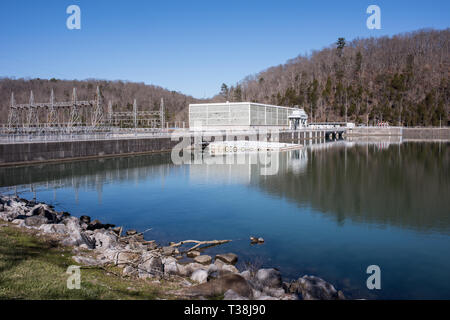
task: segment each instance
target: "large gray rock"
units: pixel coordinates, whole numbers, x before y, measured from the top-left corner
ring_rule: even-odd
[[[162,262],[163,264],[167,264],[175,262],[177,262],[177,259],[173,257],[170,256],[166,257],[162,256],[164,257],[161,257]]]
[[[342,300],[346,298],[341,291],[337,291],[334,286],[322,279],[318,277],[306,275],[291,283],[289,288],[289,292],[298,294],[297,295],[301,298],[305,300]]]
[[[186,277],[191,275],[192,273],[193,272],[189,272],[185,265],[181,264],[177,264],[178,270],[178,274],[181,276]]]
[[[223,269],[221,268],[226,264],[221,260],[216,259],[214,262],[214,263],[218,268],[219,270]]]
[[[255,279],[255,280],[259,286],[266,287],[270,287],[274,288],[281,287],[282,284],[281,273],[277,270],[273,268],[268,268],[270,269],[260,269],[256,272]]]
[[[208,255],[200,255],[194,258],[194,262],[202,264],[208,265],[212,262],[212,258]]]
[[[31,216],[26,218],[25,220],[25,224],[26,226],[35,227],[39,227],[44,224],[48,224],[49,222],[49,221],[46,217],[37,215],[35,216]]]
[[[248,281],[251,279],[251,272],[248,270],[246,270],[240,273],[240,274],[242,277]]]
[[[117,265],[121,266],[124,265],[130,264],[134,264],[139,260],[140,256],[139,254],[135,252],[122,251],[118,253],[117,258]]]
[[[116,247],[118,238],[116,234],[112,231],[103,229],[96,229],[94,232],[93,237],[95,240],[95,248],[101,250],[109,249],[114,248]]]
[[[213,264],[210,264],[207,268],[208,275],[209,274],[211,274],[219,271],[219,267],[218,269],[217,265]]]
[[[275,297],[278,298],[282,298],[285,294],[285,293],[284,289],[280,288],[264,287],[263,292],[265,294],[269,296]]]
[[[25,225],[25,221],[22,219],[15,219],[11,222],[14,224],[18,226],[19,227],[24,227]]]
[[[250,286],[244,278],[239,275],[235,274],[228,274],[219,278],[213,279],[205,283],[194,286],[183,290],[184,295],[197,297],[202,296],[216,296],[221,295],[231,289],[240,296],[245,297],[251,298],[252,294],[252,290]]]
[[[68,217],[63,220],[63,224],[66,226],[67,230],[68,237],[61,242],[65,245],[78,246],[82,245],[90,249],[95,248],[96,244],[95,240],[88,235],[82,231],[78,218],[74,217]]]
[[[172,261],[164,264],[164,274],[167,275],[177,275],[179,274],[179,270],[178,265],[176,261]]]
[[[57,214],[51,207],[45,204],[37,204],[30,210],[30,214],[33,216],[37,215],[40,216],[46,217],[48,219],[49,223],[55,223],[58,221]]]
[[[200,252],[196,250],[191,251],[187,252],[187,257],[192,258],[194,258],[200,255]]]
[[[83,232],[77,235],[73,234],[72,234],[62,240],[61,242],[63,245],[72,246],[79,246],[80,248],[93,249],[95,248],[95,240],[90,237],[84,233]]]
[[[230,289],[226,291],[224,295],[224,300],[247,300],[249,299],[238,294],[231,289]]]
[[[224,264],[221,269],[222,272],[237,273],[239,273],[239,271],[235,266],[227,264]]]
[[[232,264],[232,265],[236,264],[237,260],[238,260],[238,256],[236,254],[232,253],[228,253],[224,254],[217,254],[215,257],[216,260],[220,260],[227,264]]]
[[[208,276],[208,272],[204,270],[199,269],[195,271],[194,271],[191,276],[190,279],[199,283],[203,283],[207,282]]]
[[[4,203],[4,208],[2,214],[2,218],[6,221],[11,221],[22,215],[29,215],[29,210],[31,209],[27,206],[25,202],[23,202],[16,198],[8,198]]]
[[[63,224],[44,224],[39,227],[40,231],[41,229],[44,233],[57,234],[66,234],[67,232],[67,227]]]
[[[72,234],[75,233],[79,233],[81,232],[81,228],[80,223],[78,218],[69,216],[70,217],[66,217],[63,222],[66,226],[68,231],[68,233]]]
[[[162,262],[160,257],[153,256],[149,256],[145,258],[144,257],[144,262],[138,266],[139,269],[153,276],[162,276],[164,272],[164,266]]]
[[[174,254],[175,253],[175,249],[174,247],[166,246],[167,247],[162,247],[162,253],[167,256],[170,256]]]
[[[198,263],[192,262],[194,263],[191,263],[184,265],[185,271],[187,276],[191,275],[191,274],[197,270],[201,269],[203,270],[207,270],[208,268],[209,267]]]

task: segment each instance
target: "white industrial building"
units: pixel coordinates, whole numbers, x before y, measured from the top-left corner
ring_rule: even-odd
[[[189,125],[191,130],[199,129],[208,130],[246,130],[254,128],[263,128],[271,129],[276,128],[280,129],[297,128],[302,126],[306,126],[307,116],[303,109],[293,108],[271,105],[249,102],[228,102],[224,103],[215,103],[189,104]],[[301,117],[302,121],[293,121],[297,118],[296,114]]]

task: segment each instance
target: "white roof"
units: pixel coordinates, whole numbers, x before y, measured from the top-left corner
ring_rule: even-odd
[[[249,104],[264,107],[271,107],[282,108],[289,109],[298,110],[300,109],[289,107],[281,106],[265,104],[258,103],[252,102],[224,102],[220,103],[207,103],[193,104],[189,104],[189,106],[204,106],[209,105],[213,106],[230,105],[247,105]]]
[[[307,119],[308,117],[308,116],[304,110],[303,107],[302,109],[298,109],[294,110],[292,114],[288,116],[290,117],[288,118],[300,118]]]

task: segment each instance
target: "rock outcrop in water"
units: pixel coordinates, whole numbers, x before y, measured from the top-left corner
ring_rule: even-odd
[[[66,212],[57,212],[52,206],[16,197],[0,196],[0,219],[13,223],[19,227],[37,230],[41,234],[50,235],[64,245],[73,246],[76,253],[72,260],[82,265],[95,266],[113,265],[122,268],[123,276],[157,280],[162,279],[181,279],[185,288],[171,293],[182,297],[201,298],[205,297],[222,296],[229,300],[240,300],[253,299],[257,300],[336,299],[345,299],[344,294],[322,279],[314,276],[304,276],[290,283],[283,282],[280,272],[274,269],[245,270],[241,272],[234,266],[238,259],[237,255],[230,253],[216,255],[214,260],[208,255],[202,255],[198,250],[188,250],[185,257],[193,259],[193,262],[179,263],[177,259],[183,256],[174,243],[164,247],[159,246],[153,241],[146,241],[141,233],[134,230],[128,230],[125,237],[121,235],[123,229],[110,224],[104,224],[87,216],[75,217]]]

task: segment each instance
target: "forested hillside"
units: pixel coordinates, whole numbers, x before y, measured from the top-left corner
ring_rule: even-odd
[[[137,99],[138,110],[158,110],[161,98],[164,98],[167,121],[187,119],[186,107],[190,103],[200,101],[191,97],[174,91],[170,91],[160,87],[138,83],[119,81],[89,80],[81,81],[72,81],[52,79],[48,80],[38,79],[12,79],[4,78],[0,80],[0,123],[6,123],[8,111],[10,103],[11,92],[14,92],[16,103],[29,103],[30,90],[33,90],[34,98],[36,102],[40,102],[49,101],[50,97],[51,89],[54,89],[55,101],[70,101],[72,96],[72,90],[76,86],[78,100],[91,100],[95,98],[97,85],[100,87],[104,102],[104,109],[107,110],[108,101],[112,101],[114,111],[119,111],[132,110],[133,100]]]
[[[446,125],[449,118],[449,80],[450,60],[449,51],[450,29],[444,30],[422,30],[390,37],[359,39],[348,42],[340,37],[335,44],[322,50],[313,52],[308,56],[299,56],[283,65],[272,67],[255,75],[249,76],[234,86],[222,85],[221,93],[213,99],[219,101],[238,101],[245,100],[287,106],[298,105],[305,108],[313,121],[334,121],[347,119],[359,123],[386,121],[394,125],[441,125]]]

